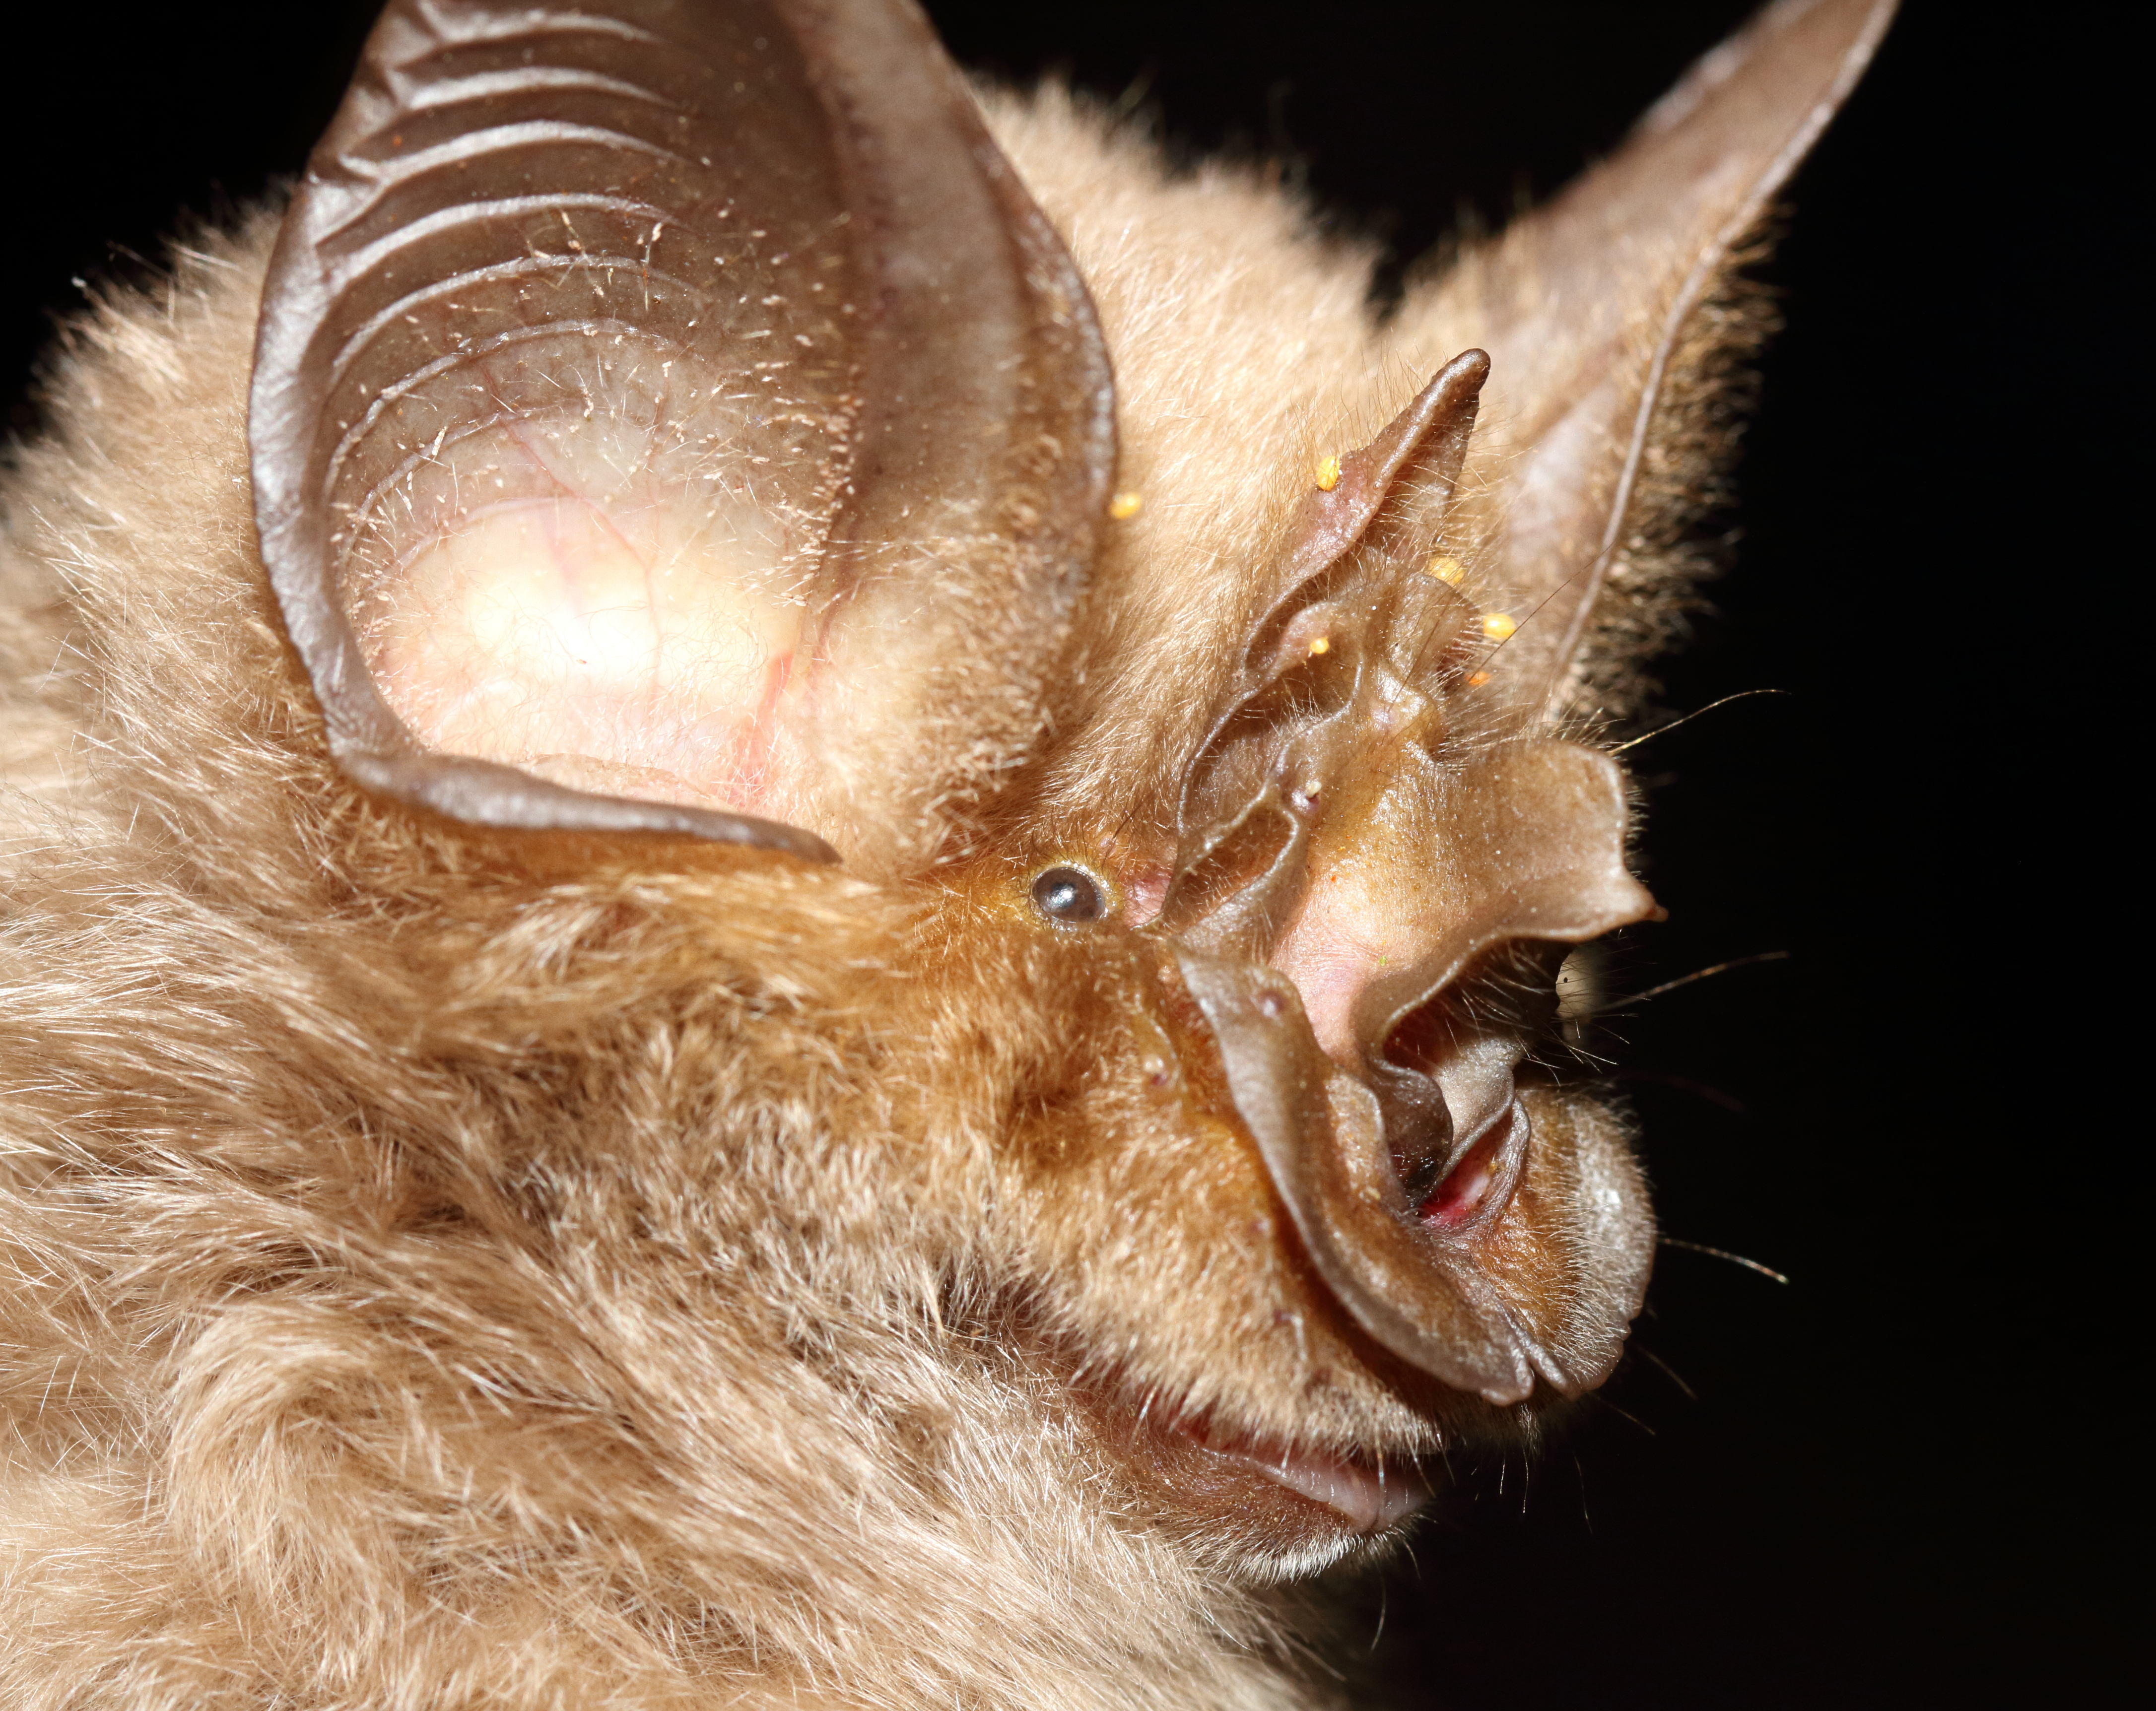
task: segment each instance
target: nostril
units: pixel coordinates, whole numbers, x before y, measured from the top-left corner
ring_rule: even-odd
[[[1513,1116],[1509,1111],[1505,1118],[1491,1125],[1419,1204],[1419,1215],[1424,1221],[1442,1228],[1455,1228],[1468,1222],[1485,1203],[1499,1181],[1505,1145],[1512,1132]]]
[[[1441,1153],[1435,1150],[1419,1151],[1409,1156],[1396,1147],[1394,1155],[1394,1165],[1409,1204],[1419,1209],[1424,1207],[1439,1184],[1444,1160]]]
[[[1388,1114],[1387,1124],[1393,1163],[1408,1205],[1419,1212],[1439,1186],[1452,1149],[1452,1129],[1442,1103],[1433,1100],[1420,1109],[1397,1105]]]

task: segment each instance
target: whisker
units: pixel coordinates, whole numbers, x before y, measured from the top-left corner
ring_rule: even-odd
[[[1742,1101],[1704,1082],[1681,1076],[1648,1071],[1625,1070],[1614,1073],[1608,1078],[1620,1083],[1666,1087],[1697,1097],[1738,1117],[1749,1116],[1749,1108]]]
[[[1668,721],[1654,729],[1614,746],[1604,752],[1620,755],[1637,745],[1673,730],[1730,703],[1758,696],[1787,695],[1794,692],[1775,688],[1757,688],[1732,694]]]
[[[1563,579],[1520,618],[1513,631],[1481,656],[1482,669],[1488,669],[1505,648],[1531,624],[1549,604],[1584,577],[1599,574],[1599,555],[1598,561]]]
[[[1657,1437],[1653,1428],[1627,1411],[1611,1401],[1605,1396],[1597,1399],[1602,1406],[1650,1437]]]
[[[1622,1007],[1645,1001],[1694,982],[1747,966],[1790,959],[1792,953],[1785,950],[1773,950],[1729,960],[1690,973],[1636,993],[1614,999],[1588,1013],[1597,1017],[1619,1010]]]
[[[1658,1245],[1671,1247],[1718,1258],[1752,1271],[1785,1286],[1792,1281],[1787,1275],[1760,1263],[1728,1251],[1704,1244],[1661,1235],[1656,1237]]]
[[[1699,1399],[1697,1394],[1670,1365],[1643,1345],[1635,1343],[1633,1346],[1638,1354],[1652,1364],[1678,1388],[1688,1400],[1697,1402]]]

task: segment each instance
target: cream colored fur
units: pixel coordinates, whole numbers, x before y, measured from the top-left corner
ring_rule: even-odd
[[[1322,1703],[1247,1561],[1150,1515],[1035,1350],[1041,1283],[1023,1260],[1046,1219],[1110,1230],[1114,1203],[1032,1201],[993,1145],[1024,1092],[1026,969],[980,971],[969,1008],[919,972],[944,954],[905,898],[767,858],[666,848],[534,876],[512,852],[369,803],[328,768],[312,699],[281,637],[254,551],[244,428],[251,327],[272,219],[180,249],[162,293],[111,293],[69,333],[51,384],[54,428],[8,478],[0,621],[0,1703],[31,1708],[859,1707],[1277,1707]],[[1367,252],[1313,238],[1295,206],[1229,167],[1167,181],[1147,150],[1055,94],[990,104],[996,131],[1090,279],[1119,371],[1124,487],[1144,497],[1101,566],[1091,671],[1063,716],[1097,733],[1048,791],[1046,817],[1083,820],[1104,785],[1164,803],[1249,622],[1278,593],[1258,577],[1315,457],[1362,444],[1452,351],[1412,313],[1380,333],[1366,309]],[[1156,1314],[1119,1353],[1192,1389],[1211,1324]],[[1101,1288],[1182,1301],[1185,1256],[1130,1252]],[[1409,1442],[1412,1417],[1372,1395],[1364,1426]],[[1254,1392],[1243,1411],[1292,1432],[1285,1400]],[[1003,982],[1009,1037],[982,1028]]]

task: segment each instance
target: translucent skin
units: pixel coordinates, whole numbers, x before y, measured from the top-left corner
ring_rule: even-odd
[[[644,473],[645,448],[605,422],[533,423],[459,449],[468,487],[503,489],[514,496],[470,508],[398,566],[370,632],[370,658],[392,705],[429,746],[544,770],[550,757],[575,757],[623,781],[621,793],[764,812],[779,702],[788,689],[808,614],[762,515],[744,505],[722,511]]]

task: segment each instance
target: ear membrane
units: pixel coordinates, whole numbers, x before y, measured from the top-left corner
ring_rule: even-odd
[[[314,681],[337,762],[363,786],[475,822],[537,828],[682,832],[829,857],[895,861],[934,843],[937,805],[980,792],[1031,732],[1040,684],[1089,566],[1114,462],[1111,380],[1096,323],[1070,259],[983,131],[969,95],[916,9],[901,0],[610,1],[575,8],[401,0],[385,13],[286,218],[266,282],[249,423],[262,551],[291,638]]]
[[[1649,519],[1660,492],[1691,493],[1688,473],[1672,464],[1673,428],[1710,394],[1702,365],[1732,336],[1702,315],[1770,203],[1856,85],[1893,16],[1893,0],[1779,0],[1698,63],[1643,119],[1616,155],[1404,302],[1398,325],[1443,349],[1471,342],[1489,351],[1493,377],[1484,412],[1502,434],[1503,473],[1481,526],[1496,537],[1476,567],[1478,592],[1518,625],[1491,663],[1492,694],[1527,724],[1548,711],[1573,665],[1611,566]]]

